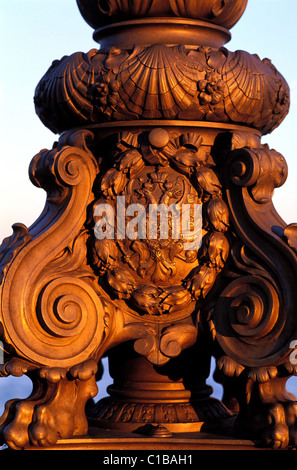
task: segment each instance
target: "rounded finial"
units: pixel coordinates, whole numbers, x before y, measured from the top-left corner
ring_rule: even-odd
[[[168,132],[164,129],[160,128],[156,128],[151,131],[150,132],[148,138],[151,145],[157,148],[161,148],[165,147],[168,143],[170,139]]]

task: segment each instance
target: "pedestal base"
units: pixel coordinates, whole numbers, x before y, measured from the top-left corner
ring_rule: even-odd
[[[210,397],[204,400],[198,400],[191,403],[189,399],[182,402],[174,402],[168,398],[168,402],[154,403],[135,403],[112,399],[107,397],[96,404],[88,416],[88,420],[91,426],[101,429],[105,429],[123,432],[133,432],[143,434],[152,434],[156,426],[160,426],[168,433],[191,433],[216,429],[217,433],[229,427],[229,423],[234,421],[233,414],[217,399]]]
[[[161,425],[168,433],[192,433],[201,431],[212,432],[214,428],[220,434],[226,428],[225,424],[233,419],[233,414],[224,406],[222,402],[210,396],[213,388],[206,384],[205,380],[209,373],[209,358],[205,358],[205,363],[201,364],[199,374],[195,375],[198,370],[198,364],[193,370],[191,357],[196,353],[197,345],[184,351],[180,355],[161,367],[153,364],[133,351],[130,345],[123,344],[109,352],[109,366],[110,374],[115,382],[106,389],[110,395],[93,404],[89,403],[86,412],[89,425],[95,428],[125,433],[142,433],[143,429],[152,426]]]
[[[58,440],[57,444],[50,447],[45,447],[44,450],[73,450],[130,451],[132,456],[133,451],[159,451],[170,452],[187,451],[210,450],[256,450],[263,449],[257,441],[237,438],[233,436],[225,436],[202,432],[174,434],[170,437],[160,438],[154,438],[134,433],[121,433],[117,431],[105,430],[99,430],[91,427],[87,436],[80,436],[69,439],[64,439]],[[40,447],[27,446],[25,450],[40,450]],[[103,453],[104,456],[108,457],[108,453]]]

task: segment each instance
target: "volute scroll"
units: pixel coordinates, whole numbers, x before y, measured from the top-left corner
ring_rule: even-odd
[[[287,175],[287,165],[282,155],[264,146],[258,149],[245,148],[234,150],[225,161],[223,171],[231,223],[235,230],[237,241],[232,250],[232,256],[238,273],[232,275],[236,278],[228,284],[219,297],[215,311],[218,324],[218,341],[225,345],[232,358],[243,365],[257,366],[283,363],[288,359],[289,345],[296,335],[297,327],[293,313],[295,303],[294,296],[294,279],[296,275],[296,258],[283,237],[286,226],[277,213],[272,202],[272,196],[275,188],[280,186],[285,182]],[[232,354],[229,348],[233,341],[242,342],[231,348]],[[219,332],[220,328],[224,332],[222,338]],[[228,334],[226,329],[231,328]],[[258,349],[259,355],[254,352]],[[229,320],[224,321],[228,316]]]
[[[266,443],[276,448],[295,444],[296,426],[294,419],[295,398],[286,391],[285,385],[288,378],[296,372],[291,361],[293,348],[297,332],[295,283],[297,264],[294,227],[287,226],[275,210],[272,200],[274,189],[281,186],[287,178],[287,165],[283,156],[274,150],[270,150],[266,144],[258,148],[245,147],[233,150],[225,160],[222,169],[226,200],[230,213],[230,225],[233,229],[230,262],[226,275],[225,286],[221,292],[211,313],[212,334],[216,339],[220,351],[217,351],[217,380],[224,384],[224,404],[238,411],[238,426],[245,435],[265,436]],[[263,408],[259,409],[259,402]],[[292,427],[288,424],[292,420]]]
[[[86,261],[87,253],[86,248],[87,232],[84,226],[86,218],[86,208],[92,197],[92,186],[98,166],[91,153],[80,147],[69,146],[64,143],[49,151],[43,151],[34,158],[30,166],[31,178],[34,183],[45,188],[48,194],[46,206],[38,221],[28,231],[29,237],[25,236],[22,248],[7,265],[2,285],[2,299],[1,322],[4,326],[4,336],[8,344],[13,347],[19,356],[41,366],[68,367],[88,359],[96,349],[103,335],[103,306],[92,284],[93,273],[88,267]],[[88,131],[75,135],[85,147],[85,138],[91,136]]]

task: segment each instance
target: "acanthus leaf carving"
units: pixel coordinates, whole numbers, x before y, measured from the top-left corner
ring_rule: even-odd
[[[1,286],[5,273],[10,263],[18,250],[24,245],[31,239],[31,235],[30,235],[27,227],[23,224],[17,223],[12,226],[13,233],[10,237],[6,237],[2,242],[0,249],[0,286]]]
[[[228,230],[229,226],[229,213],[228,208],[223,199],[219,198],[215,198],[210,200],[207,206],[207,211],[210,222],[216,231],[220,232],[224,232]]]
[[[217,368],[222,371],[225,375],[229,377],[240,376],[240,374],[244,371],[245,367],[244,367],[231,358],[227,356],[222,356],[218,359],[217,364]]]

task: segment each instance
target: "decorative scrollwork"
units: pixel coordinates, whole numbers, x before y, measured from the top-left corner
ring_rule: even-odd
[[[171,325],[165,329],[161,338],[160,345],[160,349],[162,353],[169,357],[176,357],[180,354],[183,349],[186,349],[194,344],[197,338],[197,334],[198,332],[196,326],[192,324],[181,323],[179,324]]]
[[[263,148],[256,149],[244,148],[232,151],[232,156],[229,161],[230,166],[227,171],[233,184],[243,187],[251,187],[251,193],[255,201],[259,203],[269,202],[273,194],[275,188],[282,186],[286,180],[288,174],[288,170],[286,162],[284,158],[279,152],[270,149],[266,144]]]
[[[54,149],[41,151],[33,160],[30,167],[30,177],[35,184],[46,189],[48,195],[45,208],[41,216],[31,229],[24,232],[22,250],[16,251],[15,243],[8,246],[12,251],[13,256],[5,258],[9,261],[3,273],[1,323],[3,323],[3,332],[4,342],[14,349],[18,356],[39,365],[54,367],[70,367],[90,358],[100,344],[103,337],[104,325],[104,308],[92,283],[93,272],[87,265],[86,231],[84,225],[86,218],[86,208],[92,197],[92,186],[97,170],[96,161],[87,147],[87,142],[93,135],[88,131],[76,131],[64,135]]]
[[[59,277],[48,283],[39,297],[37,315],[34,310],[20,322],[18,316],[11,315],[10,324],[6,321],[10,337],[16,350],[23,352],[32,361],[45,365],[57,364],[61,367],[81,362],[90,357],[100,343],[103,333],[104,324],[100,314],[104,309],[98,296],[91,286],[83,280],[70,277]]]
[[[286,226],[277,213],[271,201],[274,189],[284,183],[287,175],[287,165],[282,155],[266,146],[255,149],[245,148],[232,151],[225,161],[223,172],[223,180],[226,185],[226,199],[230,213],[230,221],[235,233],[231,251],[234,265],[231,269],[230,278],[219,298],[214,309],[211,326],[223,351],[238,364],[252,368],[267,367],[277,364],[285,363],[290,350],[290,342],[295,338],[297,326],[294,313],[295,291],[296,262],[285,240]]]
[[[213,317],[216,328],[216,337],[218,342],[226,353],[243,365],[266,365],[274,360],[274,356],[278,354],[279,350],[279,345],[272,339],[278,337],[283,327],[283,315],[280,311],[279,297],[274,287],[269,281],[257,276],[246,276],[232,281],[221,294],[213,314]]]

